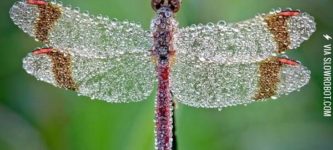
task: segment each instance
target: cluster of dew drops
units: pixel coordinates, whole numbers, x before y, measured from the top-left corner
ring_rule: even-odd
[[[221,21],[216,24],[210,23],[206,25],[199,24],[179,29],[175,38],[175,47],[177,51],[177,58],[172,70],[172,90],[176,98],[181,102],[195,107],[218,108],[240,104],[246,104],[253,101],[251,96],[256,92],[258,65],[249,63],[264,59],[275,54],[277,47],[263,20],[264,14],[259,14],[254,18],[238,23],[228,23]],[[81,13],[79,8],[63,7],[61,2],[52,1],[52,3],[59,6],[63,9],[64,16],[59,21],[50,34],[50,45],[71,54],[77,60],[76,65],[77,70],[93,66],[87,64],[95,59],[81,59],[84,58],[98,58],[95,63],[100,65],[99,70],[106,70],[119,69],[126,75],[117,75],[108,74],[99,78],[107,77],[114,80],[103,81],[103,84],[97,84],[98,78],[85,83],[83,76],[91,77],[92,71],[74,73],[87,88],[83,87],[85,95],[113,102],[120,97],[122,102],[130,98],[138,100],[148,95],[153,90],[152,82],[156,81],[154,73],[154,67],[151,63],[149,50],[152,44],[150,32],[143,30],[141,26],[136,23],[107,18],[100,15],[96,16],[91,15],[87,12]],[[314,32],[315,26],[312,17],[305,13],[292,18],[288,23],[291,40],[290,49],[296,48]],[[34,21],[38,12],[37,7],[26,7],[25,2],[20,1],[11,10],[11,16],[16,24],[20,26],[27,33],[34,36]],[[298,89],[308,82],[310,73],[303,66],[298,69],[283,69],[284,76],[279,89],[281,94],[287,94]],[[116,89],[111,90],[107,87],[118,87],[123,84],[124,90],[134,90],[131,94],[121,92]],[[132,59],[123,56],[133,54],[137,63],[130,65]],[[106,92],[102,93],[98,91],[89,92],[90,88],[101,88]],[[38,72],[37,78],[47,78],[42,73]],[[281,12],[280,8],[269,13],[271,14]],[[34,67],[28,67],[28,72],[34,72]],[[111,63],[114,68],[109,69],[111,59],[116,61]],[[34,58],[31,62],[36,62],[38,58]],[[40,66],[36,66],[39,70],[44,68]],[[133,68],[141,69],[133,72]],[[231,65],[226,69],[225,64]],[[132,89],[127,85],[134,85]],[[113,94],[117,96],[110,97]]]

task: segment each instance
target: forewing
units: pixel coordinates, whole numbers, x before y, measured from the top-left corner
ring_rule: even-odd
[[[150,60],[150,55],[148,53],[129,53],[111,59],[103,58],[93,58],[67,54],[55,49],[53,51],[39,54],[29,53],[27,57],[24,58],[23,65],[25,70],[30,74],[34,76],[38,79],[59,87],[75,91],[80,95],[91,97],[93,99],[98,99],[110,102],[130,102],[143,100],[150,95],[155,82],[154,67]]]
[[[251,102],[264,100],[272,98],[276,98],[281,95],[284,95],[299,89],[308,83],[310,76],[310,71],[300,64],[289,65],[281,63],[277,57],[272,57],[265,60],[258,62],[243,64],[235,64],[229,65],[197,61],[189,64],[186,60],[177,59],[172,72],[172,85],[171,87],[175,100],[190,106],[208,108],[219,108],[241,104],[246,104]]]
[[[312,17],[306,13],[302,12],[295,16],[283,16],[283,11],[274,11],[267,14],[263,14],[242,22],[227,24],[224,21],[217,24],[199,25],[195,25],[180,29],[176,35],[175,46],[177,50],[177,55],[178,59],[182,59],[197,58],[204,61],[222,64],[245,63],[255,62],[263,60],[269,57],[285,51],[289,49],[296,49],[303,41],[308,39],[315,30],[315,23],[313,17]]]
[[[106,58],[113,57],[127,53],[135,53],[149,50],[151,46],[150,36],[144,31],[140,25],[126,21],[109,20],[108,18],[99,16],[95,17],[86,13],[81,13],[77,10],[74,10],[69,7],[65,7],[57,3],[51,2],[46,5],[41,5],[37,6],[28,4],[24,1],[19,1],[14,4],[10,11],[10,15],[15,24],[16,24],[24,31],[38,40],[43,42],[49,47],[53,47],[57,48],[61,51],[74,55],[78,55],[93,58]]]

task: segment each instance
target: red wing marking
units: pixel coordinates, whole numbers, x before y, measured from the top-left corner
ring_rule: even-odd
[[[40,54],[46,54],[51,52],[54,50],[51,48],[41,48],[43,49],[39,49],[32,51],[32,53],[37,55]]]
[[[278,14],[281,16],[289,17],[292,16],[296,16],[300,14],[300,11],[295,11],[292,10],[288,11],[283,11]]]
[[[46,1],[42,0],[28,0],[26,1],[28,4],[37,5],[47,5],[48,3]]]
[[[299,63],[293,60],[286,58],[278,58],[278,61],[283,64],[294,66],[299,65]]]

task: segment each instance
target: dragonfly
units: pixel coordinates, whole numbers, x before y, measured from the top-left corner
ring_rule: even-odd
[[[23,0],[15,3],[10,10],[10,16],[15,24],[25,32],[44,44],[45,48],[38,48],[27,55],[23,61],[23,68],[37,79],[68,90],[74,91],[83,96],[114,103],[125,103],[143,101],[157,88],[157,94],[155,104],[155,149],[162,150],[175,149],[174,117],[175,102],[198,108],[221,108],[277,98],[282,95],[286,95],[294,91],[298,91],[310,80],[310,71],[299,62],[288,58],[284,53],[289,50],[298,48],[301,43],[308,39],[316,29],[316,24],[313,17],[306,13],[299,10],[288,9],[284,10],[279,9],[266,13],[260,14],[250,19],[236,23],[227,23],[223,21],[215,23],[202,24],[179,28],[175,16],[181,6],[181,0],[152,0],[151,5],[156,14],[151,23],[150,31],[146,31],[138,23],[113,19],[99,15],[95,16],[55,1],[48,2],[43,0]]]

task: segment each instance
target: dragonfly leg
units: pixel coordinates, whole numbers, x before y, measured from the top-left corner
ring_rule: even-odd
[[[42,0],[26,0],[27,3],[33,5],[45,5],[48,3],[46,1]]]
[[[45,54],[49,53],[53,51],[53,48],[40,48],[42,49],[37,49],[32,52],[32,53],[36,55],[41,54]]]
[[[286,58],[278,58],[278,61],[283,64],[294,66],[299,65],[299,63],[293,60]]]
[[[176,103],[173,99],[172,102],[172,107],[173,105],[172,114],[172,121],[173,119],[172,126],[173,126],[172,131],[172,140],[173,138],[172,143],[172,150],[176,150],[178,149],[176,131],[176,120],[175,116],[176,108]]]
[[[278,14],[281,16],[289,17],[292,16],[296,16],[300,14],[302,12],[295,10],[284,10],[286,11],[282,11]]]

